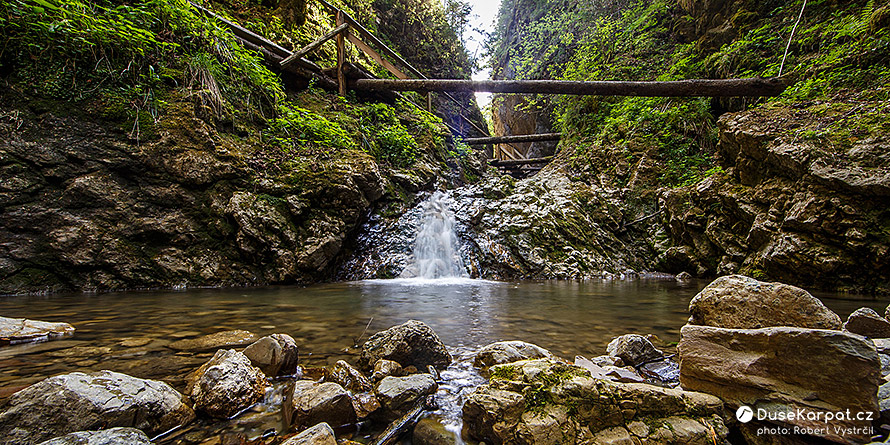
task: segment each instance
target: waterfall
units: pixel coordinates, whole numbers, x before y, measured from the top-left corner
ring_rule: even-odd
[[[427,279],[467,277],[467,274],[459,252],[457,235],[455,231],[455,217],[450,208],[450,198],[444,192],[438,191],[420,205],[422,212],[413,250],[413,260],[401,275],[402,279],[415,277]]]

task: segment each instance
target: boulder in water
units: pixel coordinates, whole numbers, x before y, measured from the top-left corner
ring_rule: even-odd
[[[533,344],[521,341],[503,341],[490,344],[480,349],[477,353],[474,360],[474,365],[481,368],[501,364],[510,363],[522,360],[553,357],[550,351]]]
[[[683,388],[712,394],[721,398],[734,409],[744,405],[776,412],[846,412],[876,412],[878,408],[876,397],[880,375],[880,363],[873,343],[864,337],[836,330],[819,330],[788,327],[774,327],[758,329],[728,329],[706,326],[685,325],[681,331],[681,340],[678,347],[680,356],[680,380]],[[785,420],[785,425],[809,428],[819,437],[844,443],[867,442],[871,437],[864,428],[871,426],[871,421],[851,419],[836,419],[827,429],[825,422],[803,416]],[[838,434],[836,428],[853,428],[851,435]]]
[[[658,350],[646,337],[635,334],[628,334],[615,338],[608,344],[607,349],[609,356],[621,359],[625,365],[634,366],[638,366],[644,363],[662,359],[664,355],[662,351]]]
[[[449,430],[435,417],[427,417],[418,421],[413,430],[412,441],[414,445],[454,445],[463,444],[463,442],[455,432]]]
[[[340,360],[331,368],[326,379],[339,384],[346,389],[357,393],[373,391],[373,387],[370,381],[359,371],[343,360]]]
[[[431,365],[439,369],[443,369],[451,363],[452,358],[445,346],[431,328],[422,322],[413,320],[374,334],[363,346],[359,361],[361,369],[370,370],[374,363],[381,359],[391,360],[399,363],[403,366],[414,366],[418,369],[425,369]]]
[[[401,376],[403,371],[402,366],[398,363],[392,360],[380,359],[375,362],[371,380],[376,383],[388,376]]]
[[[265,385],[265,377],[259,369],[252,366],[251,362],[243,353],[233,350],[218,350],[213,357],[196,371],[187,391],[195,402],[195,408],[214,417],[227,418],[247,408],[261,400],[264,394]]]
[[[185,397],[164,382],[139,379],[109,370],[91,373],[76,372],[47,378],[12,395],[3,407],[4,411],[0,415],[0,435],[7,443],[32,444],[73,432],[93,430],[105,427],[125,426],[138,428],[150,435],[156,435],[189,422],[195,417]]]
[[[584,369],[553,360],[537,359],[492,367],[492,380],[468,396],[463,408],[464,421],[472,438],[491,443],[553,444],[560,443],[679,443],[703,444],[721,443],[729,433],[722,419],[724,405],[716,396],[635,383],[617,383],[591,378]]]
[[[285,441],[282,445],[337,445],[337,441],[333,430],[328,423],[322,422],[311,427],[291,438]]]
[[[149,437],[142,431],[138,429],[127,427],[117,427],[109,429],[94,431],[83,431],[71,433],[61,437],[42,442],[38,445],[153,445]]]
[[[256,339],[256,335],[248,331],[240,330],[234,330],[232,331],[225,331],[207,335],[192,339],[185,339],[176,341],[166,346],[170,348],[179,351],[189,351],[193,352],[210,351],[227,347],[241,346],[248,345]]]
[[[872,309],[864,307],[853,312],[848,318],[844,325],[844,330],[857,334],[872,338],[890,338],[890,321],[880,315]]]
[[[340,385],[332,382],[322,383],[307,381],[297,381],[293,388],[293,394],[291,398],[293,406],[293,423],[299,428],[323,422],[332,423],[337,426],[351,424],[356,421],[356,413],[348,392]]]
[[[0,345],[6,345],[22,343],[46,341],[73,335],[75,331],[74,327],[67,323],[38,321],[21,318],[16,318],[0,317]]]
[[[780,283],[769,283],[738,275],[719,277],[708,285],[691,300],[689,308],[690,314],[689,324],[738,329],[752,329],[775,326],[787,326],[803,328],[840,330],[842,326],[840,317],[829,309],[819,300],[804,290],[797,287]]]
[[[378,399],[388,418],[395,419],[407,413],[415,406],[416,402],[427,396],[435,393],[438,387],[435,379],[429,374],[414,374],[406,377],[386,377],[378,384],[375,390]]]
[[[298,346],[292,337],[286,334],[275,334],[261,338],[243,350],[244,355],[248,357],[253,365],[262,370],[265,375],[269,376],[290,375],[295,372],[298,362]]]

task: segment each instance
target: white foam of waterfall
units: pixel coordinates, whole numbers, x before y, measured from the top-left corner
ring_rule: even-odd
[[[459,252],[458,238],[455,229],[456,220],[450,208],[451,202],[449,196],[441,191],[437,191],[421,204],[422,213],[414,246],[412,263],[400,274],[402,278],[438,279],[449,278],[463,278],[468,276]]]

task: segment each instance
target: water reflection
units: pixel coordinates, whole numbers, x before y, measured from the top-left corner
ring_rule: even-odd
[[[331,364],[340,359],[354,362],[359,351],[353,346],[372,319],[364,339],[375,332],[410,319],[419,319],[430,325],[448,346],[471,348],[497,341],[519,339],[536,343],[565,358],[601,355],[612,337],[630,332],[655,334],[666,344],[678,340],[679,330],[688,317],[688,302],[706,282],[681,285],[671,280],[605,281],[580,282],[558,281],[503,283],[463,280],[447,283],[407,280],[338,283],[308,287],[287,287],[244,289],[198,289],[185,291],[131,292],[107,294],[79,294],[32,297],[7,297],[0,299],[0,315],[69,322],[78,328],[74,338],[37,345],[19,345],[0,348],[0,400],[13,391],[50,375],[71,371],[110,369],[139,377],[164,379],[182,389],[185,374],[207,360],[210,354],[178,355],[165,346],[173,341],[225,330],[244,329],[263,336],[282,331],[291,334],[300,345],[301,362],[310,366]],[[852,300],[838,294],[818,294],[826,304],[844,318],[856,308],[867,305],[882,313],[886,304],[875,300]]]

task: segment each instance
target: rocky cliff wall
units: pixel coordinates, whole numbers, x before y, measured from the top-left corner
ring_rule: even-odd
[[[28,292],[191,286],[255,285],[323,280],[349,237],[374,206],[433,184],[447,167],[425,155],[412,167],[409,175],[381,167],[370,155],[358,150],[309,154],[292,170],[276,168],[252,138],[221,132],[196,115],[193,102],[173,102],[148,135],[138,142],[127,129],[61,103],[25,98],[5,89],[0,114],[0,294]],[[272,175],[256,167],[257,163],[271,164]]]

